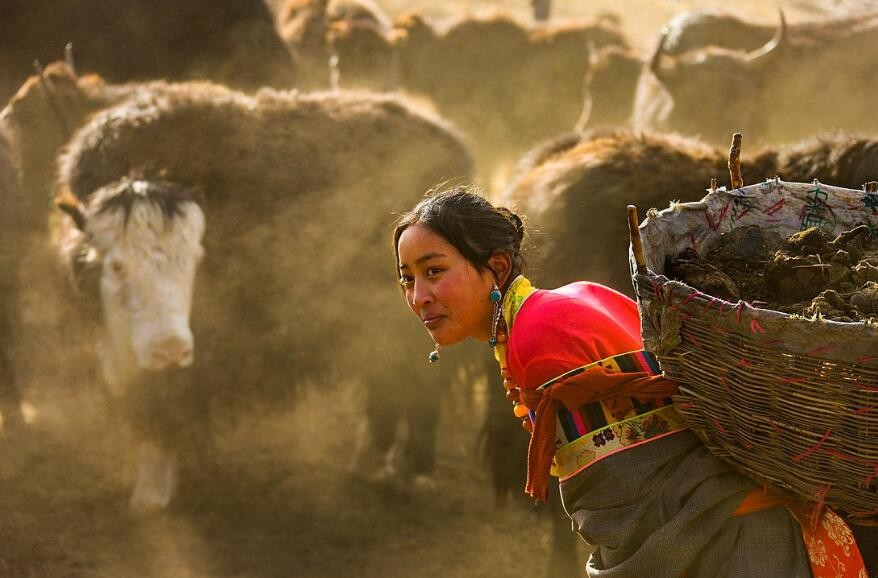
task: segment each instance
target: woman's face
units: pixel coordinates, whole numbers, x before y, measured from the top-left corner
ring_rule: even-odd
[[[489,271],[479,272],[450,242],[423,224],[415,224],[405,229],[399,238],[398,247],[400,281],[409,307],[422,322],[435,342],[441,345],[449,345],[470,337],[485,341],[490,338],[493,307],[489,295],[493,285],[493,276]]]

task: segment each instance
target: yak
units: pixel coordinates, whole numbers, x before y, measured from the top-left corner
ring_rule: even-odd
[[[703,197],[713,177],[721,187],[729,184],[727,153],[696,139],[671,133],[621,130],[599,130],[563,137],[535,149],[522,158],[516,176],[499,197],[504,202],[519,207],[530,220],[531,228],[537,230],[539,253],[535,254],[536,279],[544,286],[552,287],[580,279],[600,282],[633,296],[627,260],[628,230],[624,215],[627,204],[639,205],[642,213],[651,207],[664,208],[672,201],[689,202]],[[878,177],[878,140],[864,136],[841,133],[812,138],[782,148],[759,148],[742,158],[742,171],[746,180],[757,182],[777,176],[787,181],[810,182],[815,179],[837,186],[859,188]]]
[[[0,270],[2,274],[0,278],[0,429],[14,430],[22,422],[20,389],[16,378],[15,355],[17,345],[15,336],[20,334],[21,318],[18,304],[19,286],[19,270],[21,262],[17,236],[19,229],[18,218],[21,199],[17,163],[8,135],[0,128]]]
[[[91,114],[126,98],[144,86],[133,84],[115,85],[107,84],[101,77],[92,74],[79,77],[66,62],[56,62],[49,65],[38,75],[33,75],[24,82],[0,113],[0,123],[13,140],[20,162],[22,196],[20,212],[21,228],[29,234],[45,239],[49,213],[49,201],[52,197],[55,178],[55,159],[62,147]]]
[[[581,114],[575,127],[578,132],[604,128],[619,128],[628,126],[633,108],[638,84],[643,64],[642,57],[634,50],[612,45],[599,49],[591,48],[589,52],[589,68],[585,76],[583,94],[584,100]]]
[[[395,208],[412,203],[438,180],[467,177],[473,171],[469,154],[449,127],[398,97],[339,92],[303,94],[265,90],[251,96],[209,83],[187,83],[144,92],[96,114],[73,138],[60,160],[61,206],[69,216],[60,225],[58,255],[95,279],[82,297],[101,303],[101,372],[126,403],[142,445],[133,505],[162,508],[171,500],[178,465],[182,467],[210,441],[203,433],[215,408],[262,402],[282,406],[306,382],[326,384],[340,380],[384,379],[382,387],[399,384],[401,397],[441,391],[442,372],[428,372],[411,357],[429,350],[427,339],[412,336],[418,325],[404,310],[389,266],[385,236]],[[381,346],[392,335],[397,348]],[[195,440],[193,450],[180,440]]]
[[[137,0],[9,0],[4,3],[5,29],[0,41],[0,100],[5,101],[31,72],[34,58],[44,62],[55,60],[67,42],[74,45],[79,68],[83,71],[98,73],[112,83],[164,78],[177,80],[209,79],[242,89],[253,90],[263,86],[290,87],[295,83],[294,63],[276,31],[271,13],[261,0],[207,0],[179,2],[161,2]]]
[[[589,65],[589,47],[600,48],[610,45],[628,47],[620,31],[605,22],[594,24],[572,22],[526,26],[500,13],[463,18],[442,29],[435,28],[418,15],[404,15],[397,20],[399,60],[398,71],[400,85],[407,91],[429,98],[442,113],[460,127],[469,130],[474,154],[488,175],[492,168],[518,156],[540,141],[571,130],[582,111],[584,79]]]
[[[841,130],[872,134],[878,129],[871,113],[872,71],[878,62],[870,41],[878,22],[878,14],[787,27],[781,12],[780,24],[771,40],[759,47],[743,50],[725,46],[726,35],[720,35],[717,42],[692,48],[682,53],[669,53],[664,47],[669,44],[684,48],[700,39],[696,34],[670,37],[671,29],[665,32],[644,69],[639,83],[633,118],[633,128],[677,131],[719,144],[729,132],[742,132],[750,142],[762,145],[790,144],[823,132]],[[827,70],[834,72],[829,76],[822,72]]]
[[[300,72],[300,86],[312,89],[324,89],[334,86],[349,89],[358,88],[385,91],[397,88],[394,73],[395,56],[391,20],[378,6],[368,0],[290,0],[282,6],[277,16],[278,28],[294,59]]]
[[[596,23],[573,22],[526,25],[500,12],[463,17],[439,28],[417,12],[402,14],[388,30],[385,15],[365,10],[344,12],[349,16],[335,16],[325,0],[292,0],[280,17],[282,33],[293,52],[312,65],[315,86],[331,85],[330,59],[336,63],[337,81],[342,88],[363,87],[380,90],[396,89],[429,100],[437,110],[467,134],[471,149],[484,176],[489,177],[495,168],[503,165],[540,141],[571,130],[582,112],[585,76],[589,68],[589,50],[613,45],[627,50],[627,42],[616,26],[606,20]],[[606,107],[597,105],[592,121],[600,125],[613,121],[599,119]],[[605,83],[595,83],[594,99],[600,100]]]

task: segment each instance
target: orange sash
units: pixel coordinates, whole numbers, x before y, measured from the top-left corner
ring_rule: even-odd
[[[819,519],[815,519],[813,525],[809,519],[813,509],[818,506],[792,500],[763,488],[759,488],[750,492],[731,516],[736,517],[780,506],[786,507],[800,525],[812,572],[813,578],[867,578],[864,562],[850,529],[844,520],[827,507],[822,509]]]

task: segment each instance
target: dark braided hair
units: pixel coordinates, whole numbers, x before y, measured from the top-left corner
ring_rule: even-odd
[[[488,264],[489,259],[498,252],[504,252],[509,255],[512,265],[511,273],[506,282],[507,286],[524,268],[525,262],[520,250],[524,236],[524,225],[521,218],[512,211],[504,207],[495,207],[470,186],[456,186],[450,189],[429,191],[412,210],[402,215],[397,221],[393,237],[394,249],[398,263],[398,243],[401,235],[410,225],[423,224],[444,238],[452,245],[479,271],[491,270]]]

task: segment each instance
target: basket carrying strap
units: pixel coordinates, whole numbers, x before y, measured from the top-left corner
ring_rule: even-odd
[[[863,559],[856,543],[852,532],[844,520],[829,508],[823,508],[819,519],[813,525],[809,520],[811,511],[817,506],[795,501],[763,488],[757,488],[749,493],[731,516],[737,517],[781,506],[787,507],[800,525],[812,572],[813,578],[859,578],[867,576]]]

